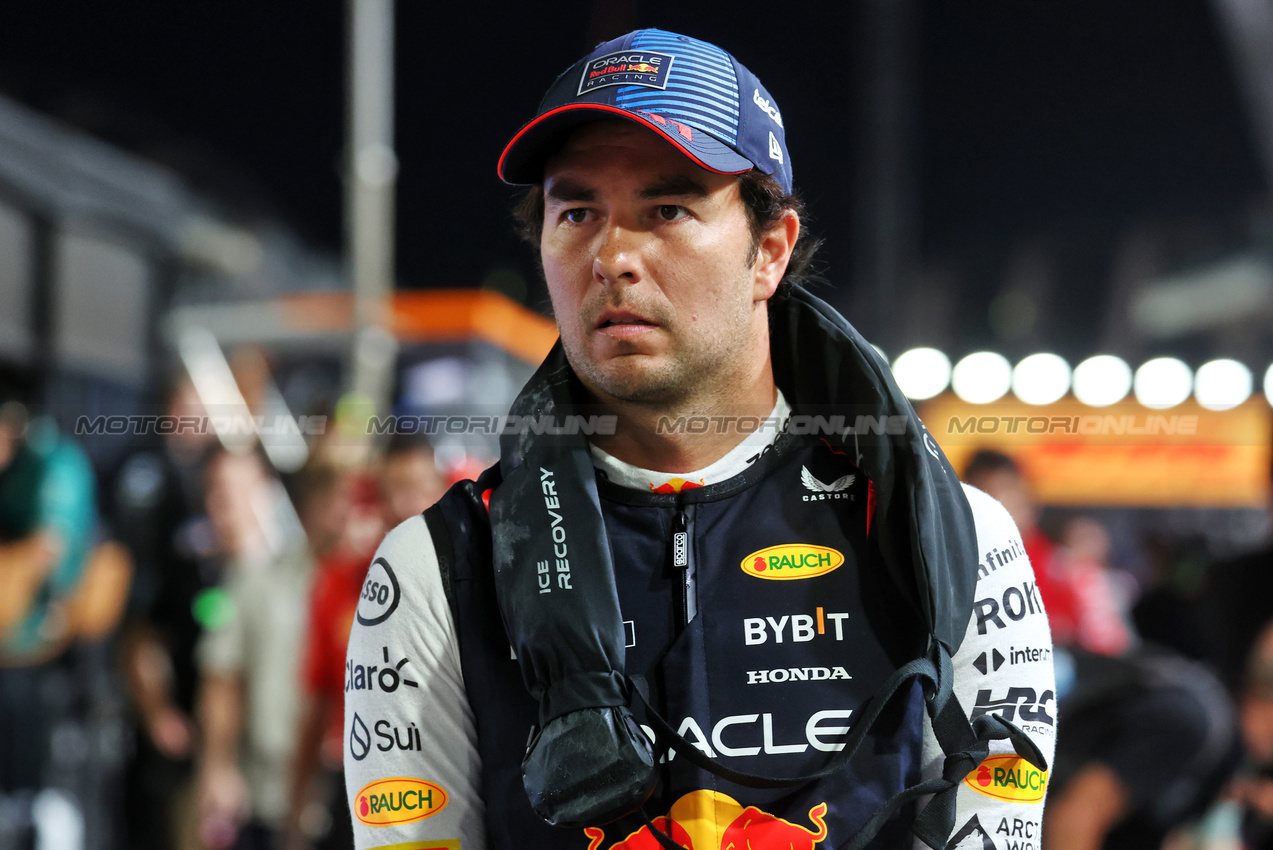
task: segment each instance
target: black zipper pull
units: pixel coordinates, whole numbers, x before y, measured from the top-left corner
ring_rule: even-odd
[[[690,557],[689,522],[688,515],[684,504],[678,495],[676,507],[677,511],[673,519],[672,552],[672,564],[679,586],[679,592],[674,600],[676,621],[675,631],[678,636],[690,621],[690,596],[691,590]]]
[[[688,520],[683,506],[678,505],[678,510],[673,525],[673,567],[683,569],[688,567],[689,559]]]

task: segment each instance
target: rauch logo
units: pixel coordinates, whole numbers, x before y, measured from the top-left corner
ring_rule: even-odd
[[[795,580],[823,575],[836,569],[844,563],[844,555],[834,548],[801,544],[781,544],[753,552],[742,560],[741,569],[750,576],[772,580]]]
[[[436,784],[416,778],[398,777],[376,780],[364,786],[357,794],[355,805],[355,813],[359,822],[372,827],[382,827],[409,823],[429,817],[442,810],[448,802],[448,796],[445,790]]]
[[[1042,801],[1046,789],[1048,774],[1015,754],[989,756],[979,767],[964,778],[963,782],[978,793],[1003,801],[1032,804]]]

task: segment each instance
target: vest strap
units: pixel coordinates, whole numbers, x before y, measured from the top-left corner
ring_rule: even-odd
[[[989,741],[1007,739],[1019,755],[1041,770],[1047,770],[1047,762],[1035,743],[1014,724],[996,715],[985,714],[970,721],[950,686],[953,676],[953,664],[944,645],[934,639],[933,644],[941,674],[941,685],[927,704],[934,734],[945,755],[942,776],[900,793],[887,803],[883,809],[896,808],[926,793],[935,794],[917,816],[912,828],[916,836],[934,850],[943,850],[955,826],[957,792],[962,779],[976,769],[989,756]],[[851,850],[860,850],[860,845],[850,843]],[[919,791],[927,785],[928,791]]]

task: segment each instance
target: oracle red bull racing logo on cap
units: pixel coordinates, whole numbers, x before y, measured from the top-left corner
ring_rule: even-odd
[[[582,95],[595,89],[619,85],[633,85],[665,90],[674,58],[673,54],[642,50],[628,50],[605,55],[585,63],[577,94]]]
[[[653,826],[688,850],[760,850],[764,848],[781,848],[793,850],[813,850],[826,839],[828,832],[825,820],[827,805],[821,802],[807,811],[812,828],[791,822],[752,806],[744,806],[726,794],[706,789],[690,792],[674,803],[668,815],[653,819]],[[608,846],[607,850],[660,850],[663,846],[646,825]],[[584,830],[590,841],[587,850],[598,850],[606,840],[603,828],[591,827]]]
[[[988,756],[978,767],[964,778],[964,784],[981,794],[1003,801],[1032,804],[1041,802],[1045,794],[1048,776],[1047,771],[1041,770],[1016,754]]]
[[[809,578],[826,574],[836,569],[844,563],[844,555],[839,551],[829,547],[801,544],[781,544],[753,552],[742,559],[741,568],[747,575],[772,580],[792,580]]]
[[[429,817],[439,812],[448,804],[448,794],[442,787],[422,779],[405,777],[394,777],[376,780],[366,785],[357,793],[354,803],[354,813],[359,823],[374,827],[384,827],[410,823]]]

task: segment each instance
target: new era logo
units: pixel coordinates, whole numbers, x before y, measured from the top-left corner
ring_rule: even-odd
[[[782,164],[784,160],[781,146],[774,133],[770,130],[769,135],[769,157]]]

